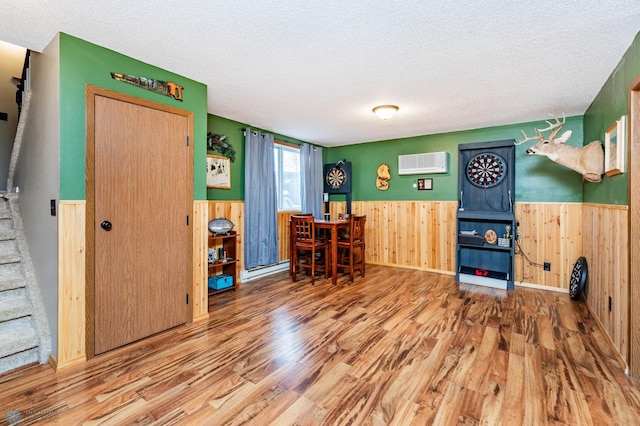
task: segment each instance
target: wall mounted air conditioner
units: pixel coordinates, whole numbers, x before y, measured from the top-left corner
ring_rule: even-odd
[[[448,156],[446,150],[442,152],[424,153],[419,154],[401,155],[398,156],[398,174],[401,175],[424,174],[441,173],[448,173]]]

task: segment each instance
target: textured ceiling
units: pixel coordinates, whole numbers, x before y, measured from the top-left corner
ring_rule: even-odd
[[[572,115],[583,114],[640,30],[640,0],[530,1],[327,0],[319,1],[285,0],[191,0],[139,1],[0,0],[3,12],[0,39],[40,52],[58,32],[64,32],[207,84],[208,88],[208,109],[210,113],[325,146],[331,146],[461,130],[546,119],[548,113]],[[396,117],[382,121],[370,111],[375,105],[392,103],[401,107]]]

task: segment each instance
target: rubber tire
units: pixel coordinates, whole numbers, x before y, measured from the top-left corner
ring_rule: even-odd
[[[586,285],[588,274],[588,268],[587,261],[585,257],[580,257],[576,262],[573,269],[571,274],[569,286],[570,292],[570,297],[574,300],[578,300],[580,296]]]

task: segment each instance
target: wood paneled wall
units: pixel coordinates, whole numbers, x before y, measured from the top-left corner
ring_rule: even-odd
[[[456,215],[457,203],[452,201],[360,201],[352,203],[352,214],[367,216],[365,234],[367,263],[383,264],[448,273],[455,273],[456,253]],[[346,212],[345,202],[331,202],[330,207],[331,219],[336,219],[339,214]]]
[[[369,263],[386,264],[455,274],[456,216],[457,203],[445,201],[369,201],[371,202],[352,202],[352,214],[367,215],[366,236],[366,258]],[[544,271],[542,267],[529,264],[520,254],[515,257],[515,279],[521,283],[567,290],[570,274],[574,263],[582,249],[581,218],[581,203],[516,203],[516,217],[519,221],[520,246],[529,259],[537,263],[551,262],[551,271]],[[330,215],[334,218],[346,211],[345,202],[331,202]]]
[[[533,262],[540,264],[551,262],[551,270],[546,272],[542,266],[533,264],[526,260],[523,255],[517,255],[515,260],[514,273],[516,281],[568,291],[570,278],[574,263],[583,254],[582,231],[582,203],[515,203],[515,210],[516,218],[519,222],[519,245],[523,253]]]
[[[86,204],[84,200],[78,201],[60,201],[58,211],[58,312],[57,369],[61,370],[86,361],[85,335],[86,331],[85,267],[86,263],[85,228]]]
[[[588,263],[587,303],[625,362],[629,361],[628,345],[629,341],[629,238],[628,206],[624,206],[593,204],[584,204],[582,218],[584,253]],[[611,298],[611,311],[609,307],[609,298]]]
[[[193,230],[194,234],[193,243],[193,276],[192,303],[193,321],[197,321],[208,318],[208,237],[209,233],[207,225],[208,225],[209,209],[208,201],[194,201],[193,214]]]
[[[291,217],[299,212],[286,211],[288,212],[278,212],[278,257],[279,261],[284,261],[289,259],[290,241],[290,233],[289,222]]]

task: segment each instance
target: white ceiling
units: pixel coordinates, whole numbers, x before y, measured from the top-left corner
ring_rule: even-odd
[[[40,52],[58,32],[64,32],[207,84],[209,113],[324,146],[333,146],[547,119],[549,114],[583,115],[640,29],[640,0],[586,0],[582,1],[530,0],[431,1],[427,0],[249,0],[81,1],[63,0],[0,0],[3,12],[0,39]],[[400,107],[398,114],[387,122],[376,118],[371,111],[375,105],[392,103]]]

